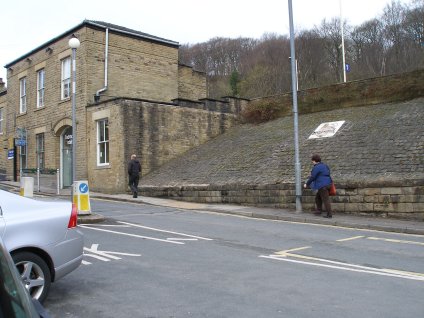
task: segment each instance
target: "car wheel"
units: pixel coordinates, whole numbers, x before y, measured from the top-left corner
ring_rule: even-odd
[[[28,252],[22,252],[12,255],[14,262],[23,281],[24,285],[29,292],[32,297],[42,302],[46,297],[48,293],[50,287],[51,281],[51,274],[49,268],[46,263],[42,258],[35,254]]]

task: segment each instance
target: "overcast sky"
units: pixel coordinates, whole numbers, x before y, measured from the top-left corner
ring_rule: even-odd
[[[264,33],[289,34],[288,0],[262,0],[258,1],[246,0],[121,0],[117,1],[79,0],[62,1],[52,0],[10,0],[1,2],[0,9],[1,32],[0,37],[0,78],[6,81],[5,65],[77,25],[85,19],[104,21],[175,41],[181,44],[205,42],[214,37],[222,37],[237,38],[241,36],[259,39]],[[320,24],[322,20],[340,16],[340,2],[342,6],[342,16],[350,25],[358,25],[367,20],[381,15],[385,6],[393,0],[292,0],[295,29],[310,29]],[[399,0],[403,3],[410,4],[413,0]]]

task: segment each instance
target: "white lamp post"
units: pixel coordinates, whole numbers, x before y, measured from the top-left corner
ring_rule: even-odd
[[[339,5],[340,3],[340,22],[341,32],[341,36],[342,44],[341,42],[342,51],[343,77],[343,82],[346,82],[346,66],[345,55],[344,30],[344,26],[342,12],[342,0],[340,0]]]
[[[76,179],[76,150],[77,140],[76,117],[76,51],[80,45],[80,41],[74,36],[69,40],[68,44],[72,51],[72,93],[71,97],[72,103],[72,194],[71,201],[73,201],[74,193],[74,187]]]

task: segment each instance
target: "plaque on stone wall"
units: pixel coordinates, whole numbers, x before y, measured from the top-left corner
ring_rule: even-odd
[[[346,121],[337,121],[335,122],[328,122],[320,124],[315,130],[309,137],[308,139],[310,139],[325,138],[334,136],[336,133],[341,127],[345,122]]]

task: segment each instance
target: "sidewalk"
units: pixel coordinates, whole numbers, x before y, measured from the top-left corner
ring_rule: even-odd
[[[266,208],[225,204],[206,204],[187,202],[168,199],[138,196],[138,198],[134,198],[129,194],[107,194],[92,192],[90,190],[90,197],[95,198],[115,201],[139,203],[198,211],[207,211],[219,213],[230,214],[248,217],[277,220],[302,223],[307,223],[354,228],[376,230],[401,233],[424,235],[424,221],[389,219],[335,213],[332,219],[327,219],[320,216],[316,216],[309,212],[305,212],[297,213],[294,211],[276,208]],[[70,189],[61,189],[59,195],[56,194],[56,189],[45,189],[41,188],[39,193],[34,188],[34,194],[66,197],[70,197]],[[17,192],[19,188],[19,182],[4,181],[0,181],[0,188],[9,189]],[[91,223],[90,217],[85,222]]]

